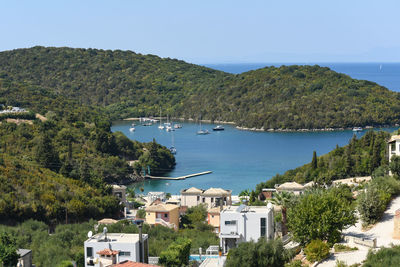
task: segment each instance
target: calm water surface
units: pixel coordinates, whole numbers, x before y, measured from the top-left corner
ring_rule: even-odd
[[[142,184],[136,185],[137,189],[143,185],[145,192],[152,191],[163,191],[177,194],[181,189],[193,186],[200,188],[219,187],[230,189],[236,194],[245,188],[253,189],[259,182],[268,180],[277,173],[282,173],[287,170],[295,168],[311,161],[313,150],[316,150],[319,156],[333,150],[337,144],[341,146],[347,144],[354,132],[350,131],[295,133],[276,133],[241,131],[229,125],[225,125],[225,131],[217,132],[212,132],[213,124],[203,124],[203,128],[211,131],[210,135],[195,135],[200,126],[193,123],[181,123],[184,127],[173,132],[158,129],[157,125],[151,126],[136,126],[136,131],[132,133],[129,130],[131,122],[115,122],[111,131],[121,131],[130,139],[142,142],[150,142],[155,138],[157,142],[168,147],[174,142],[177,149],[176,160],[177,164],[175,169],[166,176],[175,177],[205,171],[212,171],[212,174],[195,177],[177,181],[167,180],[158,180],[146,181]],[[359,138],[366,132],[356,133]],[[387,131],[393,131],[398,128],[388,128]]]

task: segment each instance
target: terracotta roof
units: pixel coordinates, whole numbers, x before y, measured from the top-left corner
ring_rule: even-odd
[[[148,206],[145,210],[145,211],[162,212],[168,212],[175,209],[179,209],[179,206],[172,204],[165,204],[161,203],[163,204],[152,205]]]
[[[210,188],[206,190],[203,194],[204,195],[228,195],[229,193],[230,192],[221,188]]]
[[[287,182],[285,183],[284,183],[278,186],[277,189],[282,190],[300,190],[304,189],[304,186],[295,182]]]
[[[126,260],[127,261],[124,261],[114,265],[110,265],[113,267],[159,267],[159,266],[143,263]]]
[[[98,224],[113,224],[118,222],[117,220],[109,218],[105,218],[103,219],[99,221],[98,220]]]
[[[104,249],[104,250],[97,252],[96,253],[100,255],[118,255],[119,253],[118,251],[109,249]]]
[[[195,194],[204,192],[203,191],[203,190],[193,187],[190,188],[182,191],[182,193],[190,193]]]

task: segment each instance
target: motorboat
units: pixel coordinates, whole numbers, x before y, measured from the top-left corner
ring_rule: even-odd
[[[174,124],[174,128],[177,129],[178,129],[182,128],[182,125],[180,124]]]
[[[224,129],[225,128],[221,125],[217,125],[217,126],[213,128],[213,131],[223,131]]]
[[[134,132],[135,130],[135,128],[134,127],[130,127],[129,130],[130,132]]]
[[[352,131],[355,132],[360,132],[364,130],[360,127],[354,127]]]

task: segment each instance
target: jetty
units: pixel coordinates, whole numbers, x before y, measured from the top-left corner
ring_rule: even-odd
[[[198,176],[204,175],[212,173],[212,171],[206,171],[204,172],[196,173],[182,176],[178,177],[159,177],[147,175],[145,177],[146,179],[150,179],[167,180],[182,180],[193,177]]]

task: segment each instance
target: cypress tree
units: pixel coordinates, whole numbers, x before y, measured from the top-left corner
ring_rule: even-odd
[[[313,152],[312,163],[311,161],[311,166],[313,170],[317,169],[318,162],[317,161],[317,155],[315,149]]]

